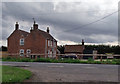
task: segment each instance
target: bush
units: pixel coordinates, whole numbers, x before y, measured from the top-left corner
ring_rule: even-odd
[[[107,64],[111,64],[112,62],[112,61],[108,59],[104,62]]]
[[[95,64],[101,64],[101,62],[99,61],[94,61]]]
[[[39,58],[34,60],[36,61],[34,62],[50,62],[51,59],[49,58]]]
[[[113,59],[112,62],[120,65],[120,59]]]
[[[88,58],[88,63],[94,63],[94,60],[92,58]]]
[[[23,62],[30,62],[32,60],[29,58],[20,58],[20,61]]]
[[[88,64],[88,61],[80,61],[80,63],[87,64]]]
[[[100,62],[102,61],[95,61],[91,58],[88,59],[88,61],[82,61],[78,59],[74,59],[74,60],[70,58],[68,59],[69,58],[61,59],[57,59],[59,60],[48,58],[40,58],[36,59],[24,58],[17,58],[9,57],[5,57],[7,58],[2,58],[2,61],[10,61],[23,62],[43,62],[56,63],[80,63],[89,64],[87,63],[94,64],[120,64],[120,59],[116,59],[110,60],[108,59],[105,61]]]

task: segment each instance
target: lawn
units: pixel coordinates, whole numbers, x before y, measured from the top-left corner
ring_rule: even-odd
[[[2,67],[2,83],[6,83],[10,82],[14,83],[12,82],[22,82],[26,79],[29,79],[32,75],[32,73],[30,71],[20,68],[8,66],[1,66],[0,67]]]

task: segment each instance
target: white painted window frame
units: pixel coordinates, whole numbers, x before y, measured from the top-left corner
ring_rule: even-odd
[[[24,38],[21,38],[20,41],[20,45],[24,45]]]
[[[20,56],[24,56],[24,49],[21,49],[19,50]]]
[[[28,54],[32,53],[31,52],[31,49],[27,49],[26,52]]]

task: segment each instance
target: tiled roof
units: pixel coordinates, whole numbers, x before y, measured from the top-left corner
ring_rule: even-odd
[[[28,32],[21,30],[19,30],[20,34],[24,36],[25,38],[29,33]]]
[[[84,48],[82,45],[65,45],[65,51],[63,52],[68,53],[82,53]]]
[[[46,39],[55,40],[56,41],[50,34],[46,32],[39,29],[38,29],[42,36],[43,35]]]
[[[43,35],[43,37],[47,38],[45,39],[55,40],[56,41],[50,34],[46,32],[39,29],[38,30],[41,35]],[[25,38],[29,33],[28,32],[21,30],[19,30],[20,34],[24,36]]]

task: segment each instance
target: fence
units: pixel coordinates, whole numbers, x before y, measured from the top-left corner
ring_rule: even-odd
[[[59,57],[66,56],[75,56],[79,59],[86,59],[91,58],[95,60],[96,59],[100,59],[102,62],[102,59],[120,59],[120,55],[118,54],[58,54]]]

